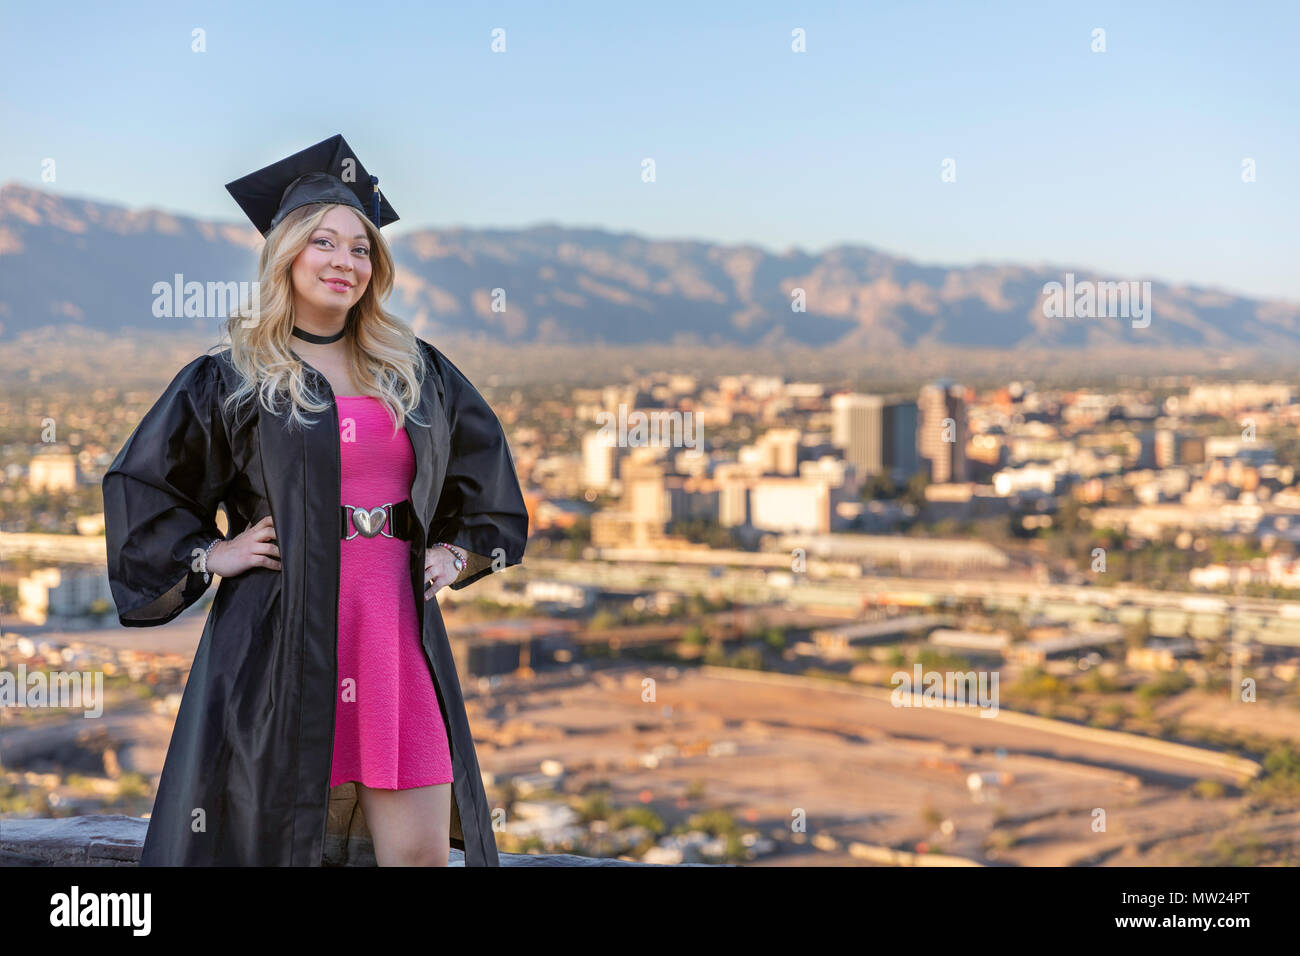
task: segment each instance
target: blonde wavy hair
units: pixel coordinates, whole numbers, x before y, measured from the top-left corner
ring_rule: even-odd
[[[332,405],[308,384],[303,363],[290,352],[294,313],[292,264],[330,209],[342,204],[321,203],[302,206],[290,212],[267,237],[259,258],[257,309],[247,302],[226,318],[222,331],[229,342],[231,362],[240,373],[241,385],[226,397],[226,406],[233,408],[257,395],[263,407],[278,416],[282,404],[287,406],[290,426],[316,424],[303,414],[327,411]],[[365,292],[349,312],[344,325],[351,374],[361,393],[381,400],[389,409],[394,422],[394,436],[409,415],[414,423],[426,426],[415,414],[426,369],[422,348],[411,327],[382,307],[394,284],[395,266],[386,241],[368,217],[359,215],[370,242],[371,277]]]

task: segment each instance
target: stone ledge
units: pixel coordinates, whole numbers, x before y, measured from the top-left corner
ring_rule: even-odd
[[[148,823],[144,818],[114,814],[53,818],[31,818],[9,817],[0,818],[0,866],[132,866],[138,864]],[[661,865],[605,858],[591,858],[568,854],[523,854],[499,853],[501,866],[657,866]],[[464,866],[464,852],[452,847],[449,858],[449,866]],[[688,863],[681,866],[738,865]]]

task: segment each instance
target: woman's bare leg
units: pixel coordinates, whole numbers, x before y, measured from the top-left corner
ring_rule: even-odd
[[[368,787],[358,782],[356,786],[359,802],[374,843],[377,865],[382,866],[444,866],[448,865],[451,791],[451,783],[401,790],[388,790]]]

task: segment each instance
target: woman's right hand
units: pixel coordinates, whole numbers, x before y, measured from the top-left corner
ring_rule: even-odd
[[[277,571],[281,569],[280,554],[276,541],[272,517],[268,515],[233,538],[218,542],[209,553],[206,564],[209,571],[224,577],[236,576],[254,567],[265,567]]]

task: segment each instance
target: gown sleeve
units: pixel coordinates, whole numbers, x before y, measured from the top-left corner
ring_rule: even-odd
[[[429,531],[427,548],[440,540],[460,547],[470,554],[467,567],[449,587],[456,591],[495,571],[521,564],[528,534],[528,515],[505,433],[495,413],[467,378],[437,349],[429,345],[444,388],[444,400],[450,428],[451,444],[445,480]]]
[[[216,357],[204,354],[182,369],[132,432],[102,480],[108,576],[121,625],[139,627],[166,624],[195,602],[209,587],[203,573],[195,569],[196,551],[222,535],[215,521],[216,510],[236,475],[230,445],[220,407],[221,379]]]

